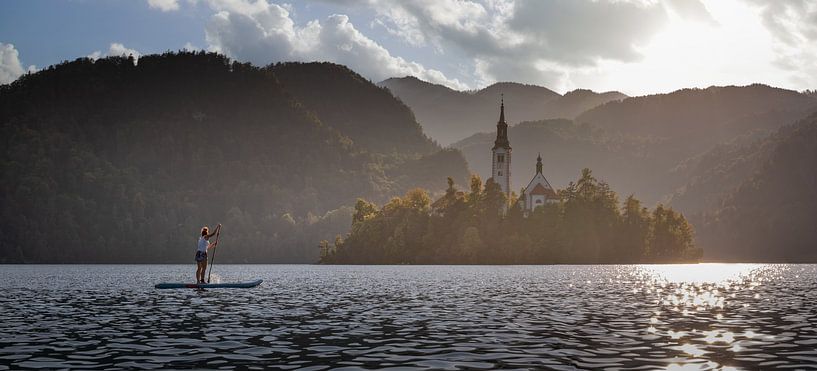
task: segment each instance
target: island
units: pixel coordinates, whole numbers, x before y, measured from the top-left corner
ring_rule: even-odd
[[[704,253],[694,245],[694,230],[681,213],[660,204],[650,210],[631,194],[621,205],[618,196],[606,182],[595,179],[590,169],[584,168],[578,180],[569,184],[565,189],[555,190],[544,176],[541,155],[537,157],[535,174],[529,184],[517,194],[510,191],[510,169],[512,150],[509,140],[503,98],[501,102],[496,141],[492,150],[492,176],[483,183],[479,175],[471,175],[469,192],[457,190],[453,178],[448,177],[448,187],[443,195],[432,202],[427,190],[418,188],[410,190],[402,197],[395,197],[381,207],[361,198],[355,203],[351,229],[345,237],[338,235],[332,245],[325,239],[319,243],[321,263],[336,264],[588,264],[611,263],[674,263],[699,261]]]

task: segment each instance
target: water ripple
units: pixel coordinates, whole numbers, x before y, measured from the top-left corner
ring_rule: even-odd
[[[814,368],[817,363],[817,265],[710,265],[624,266],[419,266],[218,266],[222,282],[263,277],[265,284],[250,290],[154,290],[154,282],[185,280],[192,272],[189,266],[0,266],[0,310],[4,315],[0,335],[0,369],[39,368],[276,368],[309,370],[402,367],[406,369],[625,369]]]

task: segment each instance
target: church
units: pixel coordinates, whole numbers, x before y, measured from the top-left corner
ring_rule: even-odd
[[[536,172],[533,178],[522,192],[520,196],[520,202],[523,202],[523,208],[525,215],[527,215],[538,207],[543,206],[547,203],[558,201],[558,196],[542,173],[542,167],[543,169],[541,154],[537,157]]]
[[[492,153],[492,175],[493,181],[499,184],[503,192],[510,197],[511,158],[512,149],[508,137],[508,126],[505,120],[504,103],[504,96],[501,100],[499,121],[497,123],[497,134]],[[536,172],[529,184],[522,192],[518,201],[523,204],[523,210],[526,216],[538,207],[543,206],[547,203],[558,201],[558,196],[543,174],[543,168],[541,154],[537,157]]]

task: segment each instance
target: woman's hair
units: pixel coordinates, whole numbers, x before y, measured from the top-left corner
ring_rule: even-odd
[[[201,234],[202,236],[206,236],[209,232],[209,228],[206,226],[204,226],[201,230]]]

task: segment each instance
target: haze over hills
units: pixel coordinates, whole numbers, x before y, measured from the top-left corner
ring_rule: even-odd
[[[724,143],[748,141],[764,137],[784,125],[795,121],[817,107],[817,100],[805,94],[761,85],[700,89],[687,89],[667,94],[628,98],[621,101],[612,101],[584,112],[573,121],[562,121],[556,126],[551,122],[523,123],[509,128],[509,136],[514,152],[512,183],[518,188],[527,183],[537,153],[541,152],[550,176],[557,185],[575,176],[573,172],[565,174],[561,170],[589,167],[602,179],[606,179],[616,188],[628,193],[635,193],[649,203],[665,200],[694,176],[689,173],[704,153]],[[472,169],[483,176],[490,175],[490,155],[488,149],[495,136],[491,130],[457,141],[451,146],[462,150]],[[506,108],[506,116],[513,116],[513,112]]]
[[[525,122],[509,127],[508,135],[513,149],[511,168],[511,187],[517,194],[530,181],[534,174],[537,155],[541,154],[545,176],[555,188],[563,188],[578,175],[582,168],[590,168],[598,178],[606,181],[625,195],[633,193],[649,204],[655,203],[658,198],[657,194],[646,187],[641,187],[641,181],[649,175],[644,172],[644,164],[649,160],[647,151],[650,144],[639,139],[625,136],[612,136],[602,129],[589,124],[577,125],[570,119],[553,119]],[[491,175],[491,158],[490,149],[496,136],[495,133],[479,133],[451,145],[462,151],[468,162],[471,169],[485,178]]]
[[[93,60],[82,58],[27,75],[9,85],[0,86],[0,132],[2,136],[0,213],[0,262],[190,262],[200,226],[223,222],[222,248],[233,250],[221,257],[223,262],[309,262],[317,260],[317,241],[347,230],[355,198],[366,197],[383,201],[416,186],[444,190],[446,175],[465,183],[468,171],[459,151],[442,150],[425,136],[405,105],[347,68],[329,64],[287,64],[261,68],[235,62],[216,54],[183,52],[142,56],[135,66],[133,59],[116,57]],[[369,131],[378,135],[375,139],[365,136]]]
[[[638,164],[644,168],[643,175],[635,178],[633,192],[662,199],[695,176],[684,172],[684,168],[694,164],[699,156],[724,143],[749,141],[765,137],[778,129],[799,119],[817,109],[817,101],[813,97],[794,91],[755,84],[747,86],[712,87],[704,89],[684,89],[672,93],[630,98],[617,102],[611,102],[587,111],[576,118],[578,123],[588,123],[601,128],[613,135],[620,135],[638,139],[647,144],[644,148],[644,160]]]
[[[509,136],[513,150],[513,188],[517,191],[530,180],[536,155],[541,151],[546,175],[555,187],[564,187],[581,167],[591,167],[597,175],[625,194],[633,193],[649,204],[662,201],[687,214],[694,225],[703,228],[699,241],[707,255],[719,259],[791,259],[802,250],[803,243],[781,247],[777,253],[760,254],[760,250],[742,252],[739,247],[740,222],[747,222],[745,215],[754,215],[760,224],[764,219],[750,197],[738,197],[745,194],[764,197],[749,190],[757,190],[754,178],[761,177],[777,192],[783,192],[784,183],[768,181],[772,163],[783,169],[791,168],[797,174],[789,176],[793,189],[792,203],[796,199],[814,200],[814,188],[809,188],[809,178],[798,177],[813,160],[812,151],[816,142],[798,141],[785,152],[792,161],[773,161],[775,154],[789,142],[795,143],[793,132],[808,138],[810,124],[814,125],[814,115],[795,126],[785,126],[817,110],[817,102],[812,95],[760,85],[741,87],[713,87],[706,89],[686,89],[667,94],[638,97],[607,103],[579,115],[575,120],[548,120],[522,123],[509,128]],[[451,145],[462,150],[472,169],[485,176],[490,176],[490,147],[495,137],[493,131],[474,135]],[[787,214],[775,212],[775,230],[769,232],[770,237],[788,231],[814,244],[817,240],[807,233],[802,221],[816,219],[815,214],[796,209]],[[775,208],[772,201],[764,200],[764,207]],[[716,239],[725,236],[733,236],[731,240]],[[762,239],[769,244],[774,239]],[[746,210],[736,214],[733,210]]]
[[[755,261],[812,262],[817,261],[817,196],[817,171],[817,112],[792,125],[784,127],[768,137],[737,150],[723,151],[721,156],[711,156],[712,168],[722,171],[708,171],[698,175],[698,183],[708,186],[692,186],[690,191],[717,192],[724,193],[720,201],[698,218],[700,241],[710,248],[709,258],[728,261],[739,255],[743,260]]]
[[[710,210],[718,205],[744,181],[760,170],[764,158],[768,156],[776,142],[772,139],[790,130],[794,126],[788,125],[779,129],[779,131],[768,136],[746,135],[716,146],[712,149],[689,159],[669,172],[672,179],[685,179],[682,185],[675,190],[671,196],[670,202],[690,214],[700,214]]]
[[[755,84],[747,86],[710,87],[705,89],[683,89],[667,94],[651,95],[609,102],[589,110],[576,117],[576,121],[582,123],[593,123],[610,131],[639,136],[657,138],[677,145],[682,153],[694,153],[748,132],[757,131],[768,133],[792,120],[799,118],[814,107],[815,101],[812,97],[795,91]]]
[[[625,95],[617,92],[597,93],[587,90],[578,90],[562,95],[543,87],[509,82],[497,83],[477,91],[457,91],[444,86],[425,82],[413,77],[384,79],[379,85],[386,87],[412,109],[423,129],[431,138],[444,145],[448,145],[476,133],[494,130],[500,96],[504,93],[509,122],[514,123],[552,118],[571,118],[588,109],[609,101],[623,99]]]

